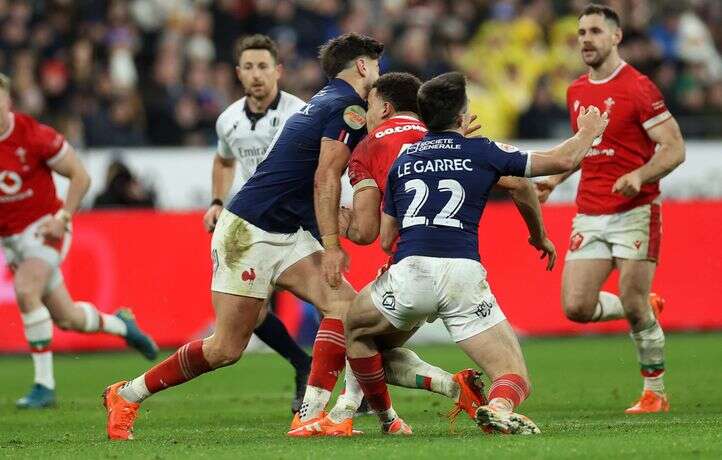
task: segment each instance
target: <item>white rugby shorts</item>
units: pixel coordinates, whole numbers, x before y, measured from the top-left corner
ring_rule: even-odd
[[[422,325],[424,321],[432,321],[441,318],[454,341],[458,342],[474,336],[488,329],[506,319],[491,290],[486,278],[486,271],[480,263],[471,259],[439,258],[420,256],[409,256],[392,266],[382,275],[375,280],[371,289],[371,297],[375,306],[391,324],[398,329],[407,331]]]
[[[655,203],[640,206],[624,212],[612,214],[598,215],[577,214],[573,221],[569,250],[566,255],[566,260],[593,259],[607,259],[618,258],[622,259],[658,261],[662,231],[660,205]]]
[[[36,220],[19,233],[5,237],[0,237],[0,243],[6,261],[13,271],[21,262],[29,258],[38,258],[49,264],[53,271],[44,289],[45,294],[49,293],[60,285],[63,279],[60,267],[68,252],[72,241],[72,231],[66,231],[62,240],[56,241],[47,240],[40,235],[39,228],[44,222],[52,218],[51,214],[47,214]]]
[[[320,244],[309,231],[301,229],[294,233],[290,234],[268,232],[257,227],[224,209],[220,215],[213,234],[211,246],[211,255],[213,266],[213,272],[211,290],[218,292],[264,299],[270,298],[278,277],[288,268],[300,260],[322,249]]]

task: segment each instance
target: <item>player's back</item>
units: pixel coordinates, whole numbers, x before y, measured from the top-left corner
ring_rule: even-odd
[[[421,140],[427,131],[423,122],[416,118],[404,115],[398,115],[390,118],[379,125],[362,140],[354,150],[349,163],[349,177],[352,187],[356,190],[368,187],[377,187],[384,194],[386,187],[386,181],[390,167],[401,153],[411,145]]]
[[[483,138],[467,138],[455,132],[430,132],[419,142],[410,146],[394,163],[389,171],[387,189],[384,201],[384,212],[396,218],[401,229],[395,263],[411,255],[447,258],[461,258],[479,261],[478,246],[478,224],[491,189],[502,175],[524,176],[528,171],[528,155],[517,151],[507,152],[490,140]]]
[[[313,189],[314,175],[317,168],[322,138],[336,139],[352,148],[365,133],[365,103],[349,84],[339,79],[333,79],[298,112],[291,116],[270,145],[266,159],[260,164],[254,174],[232,200],[228,207],[230,211],[263,230],[279,233],[294,233],[301,227],[318,235],[313,203]]]

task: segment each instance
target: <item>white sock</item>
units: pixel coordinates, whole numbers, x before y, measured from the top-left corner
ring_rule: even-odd
[[[345,374],[345,392],[339,396],[335,405],[328,415],[331,420],[336,423],[340,423],[345,419],[353,418],[360,405],[363,398],[363,392],[347,360]]]
[[[644,390],[650,390],[661,395],[665,394],[665,389],[663,377],[665,373],[663,373],[655,377],[644,377]]]
[[[388,410],[379,412],[377,414],[381,423],[386,427],[399,417],[392,406]]]
[[[151,395],[145,383],[145,374],[142,375],[126,383],[118,392],[123,398],[130,402],[139,403]]]
[[[631,332],[630,335],[636,346],[638,358],[644,378],[644,389],[649,389],[658,393],[663,394],[664,390],[663,376],[664,372],[664,353],[665,339],[663,331],[656,319],[654,319],[647,328],[637,332]],[[645,376],[645,374],[652,373],[657,373],[662,371],[659,375],[653,376]]]
[[[384,368],[386,376],[386,382],[393,385],[409,388],[417,388],[426,389],[432,392],[444,395],[454,400],[458,399],[460,390],[458,385],[451,374],[422,360],[415,352],[406,348],[396,348],[383,352]]]
[[[618,296],[614,294],[604,291],[599,292],[599,299],[596,306],[595,312],[592,318],[592,322],[600,322],[621,319],[625,317],[623,306]]]
[[[488,405],[493,408],[497,410],[512,412],[514,408],[514,405],[512,401],[506,398],[497,397],[490,400]]]
[[[53,369],[53,353],[48,349],[52,338],[53,327],[50,313],[44,305],[27,314],[21,314],[24,327],[25,336],[30,345],[32,358],[34,365],[34,382],[42,385],[50,389],[55,389],[55,383]]]
[[[96,332],[100,331],[119,336],[126,336],[127,332],[127,326],[121,319],[114,315],[102,313],[92,304],[88,302],[79,301],[74,304],[83,310],[85,317],[85,323],[83,329],[84,332]]]
[[[331,396],[331,392],[327,390],[309,385],[307,385],[303,403],[299,412],[299,417],[302,422],[318,417],[326,406]]]

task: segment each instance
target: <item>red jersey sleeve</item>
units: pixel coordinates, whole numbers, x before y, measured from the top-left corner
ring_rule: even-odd
[[[654,83],[647,76],[641,76],[638,80],[638,94],[637,103],[638,119],[646,131],[668,120],[672,116],[667,107],[662,95]]]
[[[31,134],[33,141],[33,146],[36,154],[40,156],[49,166],[61,159],[67,151],[68,146],[63,135],[59,133],[52,127],[36,122],[31,126]]]
[[[566,103],[570,121],[570,125],[573,133],[577,133],[578,129],[576,121],[576,111],[574,110],[573,103],[572,88],[571,86],[567,88]]]
[[[364,188],[372,187],[379,188],[379,187],[372,173],[373,167],[371,163],[371,157],[368,146],[368,136],[354,148],[349,164],[349,177],[354,193]]]

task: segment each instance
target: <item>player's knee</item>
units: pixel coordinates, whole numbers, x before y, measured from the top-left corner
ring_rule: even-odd
[[[35,305],[41,301],[41,293],[33,286],[22,283],[15,284],[15,289],[16,299],[21,309]]]
[[[247,345],[247,341],[240,343],[235,343],[223,342],[211,339],[207,341],[204,347],[204,354],[207,361],[213,368],[217,368],[231,365],[237,362],[241,357]]]
[[[56,326],[62,330],[66,331],[75,330],[77,329],[73,323],[69,318],[59,318],[53,317],[53,321]]]
[[[596,306],[597,300],[592,298],[576,297],[564,297],[563,308],[565,315],[569,320],[580,323],[587,323],[592,321]]]
[[[625,315],[632,328],[642,327],[649,322],[651,314],[651,307],[648,306],[646,294],[634,292],[622,292],[620,295],[620,300],[623,306],[624,304]]]

